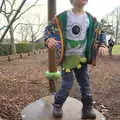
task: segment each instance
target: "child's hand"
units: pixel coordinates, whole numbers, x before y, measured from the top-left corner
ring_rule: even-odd
[[[108,50],[108,48],[106,47],[99,47],[98,55],[100,56],[104,56],[105,54]]]
[[[49,38],[47,41],[48,48],[55,48],[55,47],[57,43],[57,41],[53,38]]]

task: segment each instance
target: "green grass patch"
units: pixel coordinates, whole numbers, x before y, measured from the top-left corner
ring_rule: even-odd
[[[115,55],[120,55],[120,45],[115,45],[113,48],[112,54],[113,53]]]

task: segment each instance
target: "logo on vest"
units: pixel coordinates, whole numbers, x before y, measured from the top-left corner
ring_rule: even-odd
[[[80,32],[80,27],[78,25],[74,25],[73,27],[72,25],[72,32],[74,35],[78,35]]]

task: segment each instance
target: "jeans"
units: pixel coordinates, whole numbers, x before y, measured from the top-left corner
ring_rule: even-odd
[[[73,85],[74,76],[73,75],[73,71],[75,75],[75,76],[80,87],[81,95],[82,96],[81,100],[83,104],[84,105],[88,105],[92,106],[92,101],[93,103],[92,96],[90,82],[91,81],[89,76],[88,71],[87,64],[83,64],[81,69],[74,68],[71,72],[65,72],[65,70],[62,70],[62,80],[63,78],[62,84],[60,90],[56,93],[55,97],[55,101],[54,104],[58,104],[63,105],[63,104],[66,100],[69,95],[69,93]]]

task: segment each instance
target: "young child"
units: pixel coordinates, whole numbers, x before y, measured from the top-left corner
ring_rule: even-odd
[[[97,22],[95,18],[87,12],[84,11],[84,6],[87,4],[88,0],[70,0],[70,1],[73,6],[74,7],[70,10],[65,11],[57,16],[56,15],[56,19],[59,21],[63,36],[64,42],[64,56],[62,61],[62,65],[64,65],[65,61],[68,56],[74,56],[74,55],[87,58],[87,62],[83,63],[81,67],[76,67],[70,68],[70,71],[66,71],[66,69],[62,69],[62,80],[63,78],[62,84],[60,90],[56,93],[54,102],[53,107],[53,116],[56,117],[62,117],[63,114],[62,107],[64,103],[69,95],[70,89],[72,88],[73,82],[73,71],[80,87],[81,95],[81,100],[83,104],[82,113],[82,118],[87,119],[92,119],[96,118],[96,115],[93,109],[93,100],[91,90],[91,80],[89,76],[87,65],[88,64],[95,64],[95,42],[99,48],[98,54],[102,55],[104,54],[106,49],[105,45],[105,41],[102,39],[98,39],[100,40],[96,42],[96,31],[98,23]],[[54,36],[54,32],[49,31],[49,25],[46,30],[46,37],[47,35],[46,43],[48,47],[52,49],[56,46],[57,42]],[[54,24],[55,28],[53,29],[57,29],[56,21]]]

